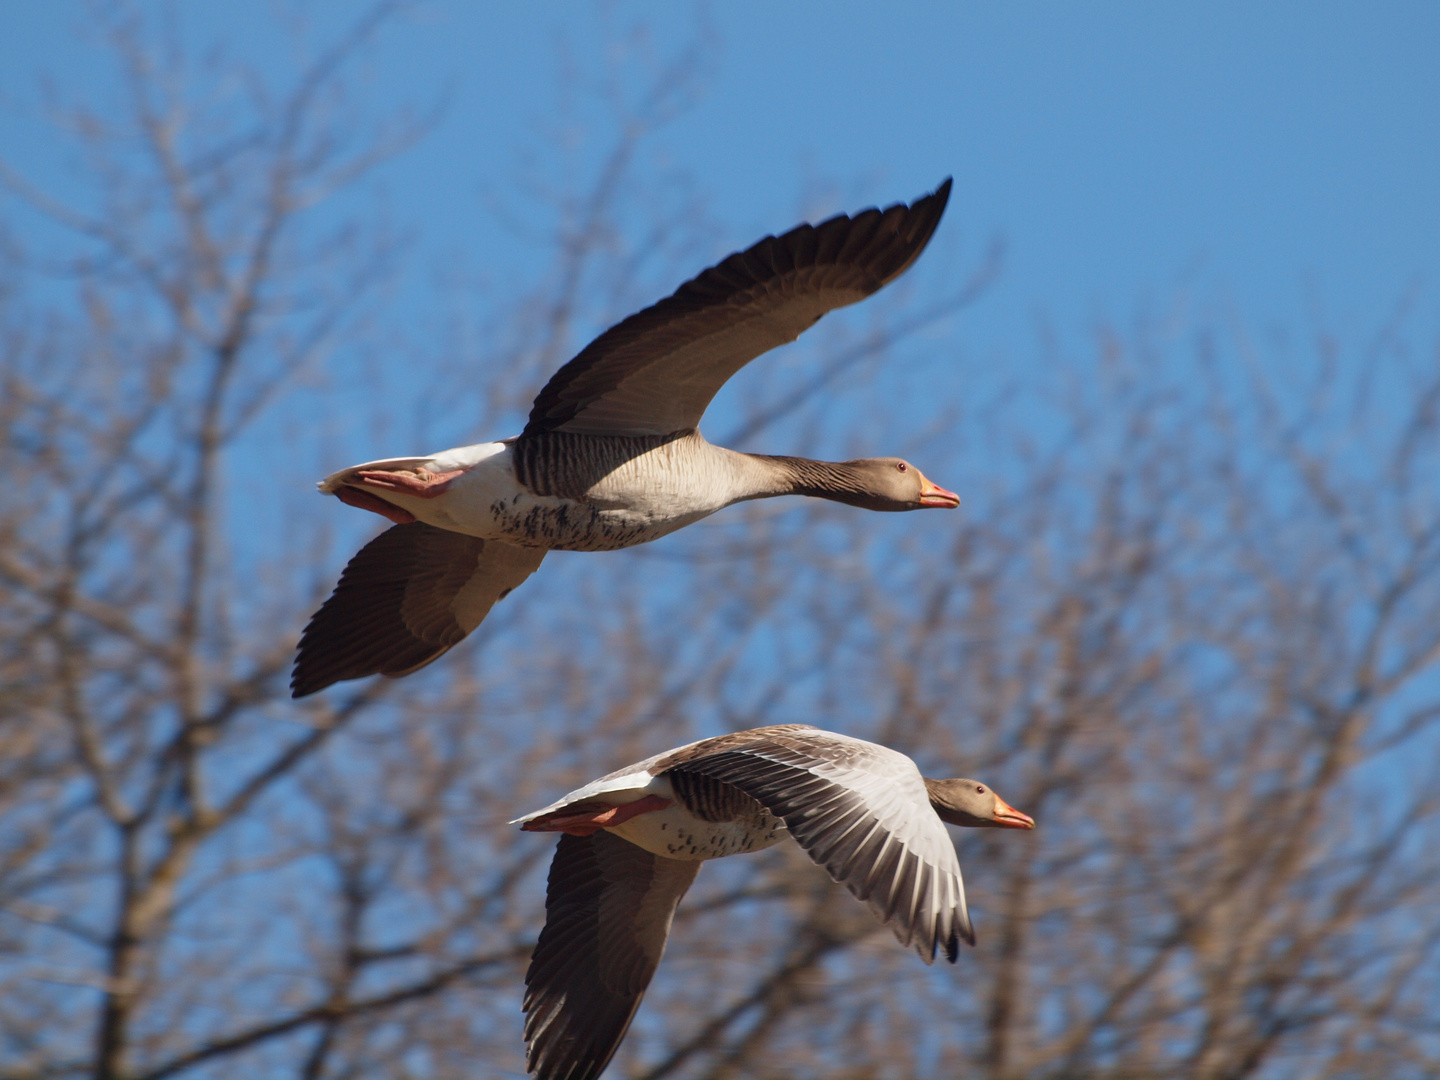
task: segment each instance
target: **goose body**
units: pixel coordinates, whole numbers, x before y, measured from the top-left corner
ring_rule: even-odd
[[[408,478],[454,474],[441,498],[418,494],[404,486],[385,491],[383,497],[394,521],[412,521],[492,541],[548,550],[609,551],[654,540],[741,500],[776,494],[787,478],[763,458],[710,445],[696,430],[670,436],[634,438],[563,436],[524,441],[514,439],[448,450],[425,458],[388,459],[356,466],[327,477],[319,486],[324,493],[346,493],[362,474],[383,473],[387,481],[404,484]]]
[[[975,944],[958,863],[944,824],[1032,829],[1034,823],[975,780],[926,780],[908,757],[883,746],[803,725],[777,725],[701,740],[615,771],[516,821],[526,830],[563,832],[548,877],[545,924],[526,976],[527,1068],[541,1080],[585,1080],[599,1075],[619,1045],[661,958],[675,909],[704,860],[758,850],[791,838],[930,964],[938,948],[954,963],[960,938]]]
[[[665,299],[611,327],[560,369],[539,393],[521,435],[421,456],[376,460],[334,473],[319,483],[320,491],[395,522],[350,561],[330,599],[316,612],[301,639],[291,685],[297,698],[342,680],[380,674],[398,678],[433,661],[473,630],[494,605],[535,571],[547,550],[609,551],[655,540],[738,501],[792,494],[821,497],[881,512],[958,506],[959,499],[897,457],[834,462],[741,453],[707,443],[698,428],[702,413],[727,379],[757,355],[795,338],[829,310],[857,302],[903,273],[929,242],[948,201],[950,180],[912,205],[873,209],[770,237],[710,268]]]

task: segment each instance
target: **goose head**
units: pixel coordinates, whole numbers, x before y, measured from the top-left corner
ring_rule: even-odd
[[[1032,829],[1036,826],[1032,818],[1010,806],[985,784],[969,779],[953,779],[935,780],[924,778],[932,806],[939,817],[947,823],[967,827],[988,827]]]
[[[911,463],[895,456],[847,461],[833,466],[835,476],[825,478],[816,494],[874,511],[905,511],[927,508],[956,508],[960,502],[959,496],[933,483]]]

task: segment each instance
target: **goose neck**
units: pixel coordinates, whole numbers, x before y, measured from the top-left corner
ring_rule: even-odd
[[[752,497],[768,497],[782,495],[798,495],[822,498],[862,507],[870,507],[875,500],[860,470],[851,462],[831,462],[799,457],[760,455],[747,455],[757,464],[767,481],[765,489]]]

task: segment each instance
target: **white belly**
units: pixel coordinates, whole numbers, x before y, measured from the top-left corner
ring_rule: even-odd
[[[708,822],[693,815],[676,801],[668,808],[639,815],[609,830],[652,854],[683,861],[704,860],[764,849],[788,837],[788,832],[781,820],[765,813],[749,819],[727,822]]]
[[[439,497],[425,498],[397,491],[375,491],[379,496],[410,512],[416,519],[443,529],[519,546],[563,550],[613,550],[654,540],[713,513],[726,503],[723,499],[687,499],[664,483],[676,479],[661,471],[651,473],[633,462],[605,478],[581,499],[536,495],[517,482],[510,444],[490,443],[448,451],[428,461],[425,467],[436,473],[459,467],[467,468]]]
[[[653,795],[671,802],[666,808],[641,814],[612,827],[608,830],[650,853],[682,861],[704,860],[771,847],[789,835],[783,822],[755,804],[755,812],[732,822],[709,822],[693,814],[677,800],[671,781],[664,775],[652,776],[648,770],[653,758],[599,779],[534,812],[513,820],[511,824],[530,822],[577,804],[603,803],[621,807]]]

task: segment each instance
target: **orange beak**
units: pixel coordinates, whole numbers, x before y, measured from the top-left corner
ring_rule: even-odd
[[[1030,830],[1036,826],[1033,818],[1017,810],[996,795],[993,819],[996,825],[1000,827]]]
[[[929,480],[921,474],[922,485],[920,494],[919,503],[922,508],[957,508],[961,501],[958,495],[940,487]]]

